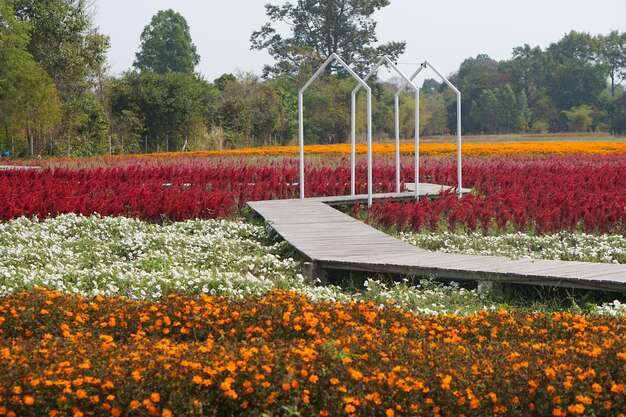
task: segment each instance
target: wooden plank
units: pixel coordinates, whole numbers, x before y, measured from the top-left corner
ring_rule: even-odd
[[[469,255],[429,252],[394,238],[330,207],[329,203],[350,203],[368,196],[341,196],[310,199],[277,200],[248,203],[250,207],[261,216],[285,239],[306,256],[325,268],[348,269],[375,272],[422,275],[448,279],[471,280],[488,280],[504,282],[557,286],[568,286],[622,291],[626,290],[626,265],[524,259],[514,260],[502,257]],[[378,198],[412,198],[412,193],[378,195]],[[442,189],[439,185],[420,184],[420,193]]]

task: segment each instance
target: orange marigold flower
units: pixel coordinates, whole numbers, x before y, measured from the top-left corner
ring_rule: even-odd
[[[603,390],[602,386],[596,383],[593,383],[592,386],[592,391],[595,393],[601,393]]]
[[[452,380],[452,376],[448,375],[447,375],[442,379],[441,388],[445,390],[449,390],[450,389],[450,385]]]
[[[624,384],[612,384],[611,388],[611,392],[616,393],[620,393],[624,391]]]
[[[554,417],[566,417],[567,415],[568,414],[559,407],[558,407],[554,409],[553,408],[552,415]]]
[[[350,368],[349,371],[351,378],[357,381],[362,379],[363,378],[363,374],[360,372],[354,369]]]
[[[322,410],[319,412],[319,416],[322,417],[327,417],[329,416],[329,412],[326,410]]]
[[[150,396],[150,400],[154,403],[158,403],[159,402],[161,398],[159,393],[157,392],[152,392]]]
[[[356,410],[356,408],[351,404],[346,404],[344,408],[347,413],[354,413]]]
[[[77,399],[82,399],[86,397],[87,396],[87,392],[83,389],[82,388],[77,390],[76,389],[75,395]]]
[[[386,409],[385,413],[386,417],[393,417],[395,416],[395,412],[394,410],[389,408],[390,409]]]
[[[162,412],[161,416],[164,417],[171,417],[173,416],[172,411],[168,409],[164,409]]]
[[[583,404],[589,405],[593,402],[591,398],[583,395],[577,395],[576,397],[576,401]]]
[[[470,402],[470,408],[473,409],[477,409],[479,408],[481,404],[479,400],[477,398],[473,398]]]
[[[314,384],[319,380],[319,377],[316,375],[312,375],[309,377],[309,381]]]
[[[114,417],[120,417],[122,415],[122,411],[121,409],[117,407],[113,407],[111,410],[111,416]]]
[[[332,385],[336,385],[340,382],[338,378],[333,377],[333,378],[330,379],[331,386]]]
[[[134,410],[139,408],[141,404],[138,400],[132,400],[130,403],[130,408]]]
[[[24,404],[29,405],[30,405],[34,404],[35,400],[33,396],[29,395],[25,395],[23,398],[23,400]]]
[[[571,413],[574,414],[582,414],[585,412],[585,408],[583,404],[576,404],[568,406],[567,410]]]

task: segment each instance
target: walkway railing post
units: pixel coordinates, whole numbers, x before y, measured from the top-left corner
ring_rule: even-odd
[[[341,59],[336,53],[332,53],[316,72],[300,90],[298,103],[299,109],[299,135],[300,157],[300,199],[305,198],[304,183],[305,185],[304,168],[304,129],[303,94],[320,75],[329,64],[336,61],[340,63],[343,67],[367,92],[368,107],[367,114],[367,123],[369,154],[368,159],[371,159],[371,144],[372,140],[371,117],[371,88]],[[356,111],[353,103],[352,114],[352,124],[353,128],[352,133],[351,168],[351,194],[355,195],[355,125]],[[372,197],[371,164],[369,164],[368,173],[368,204],[371,205]],[[355,94],[352,95],[354,103]]]
[[[395,154],[396,166],[396,192],[400,192],[401,167],[400,158],[400,147],[399,108],[399,95],[402,90],[408,86],[412,87],[416,93],[416,97],[419,97],[419,88],[414,85],[411,80],[406,77],[388,57],[384,56],[377,63],[363,79],[365,83],[374,75],[383,64],[387,65],[397,73],[402,78],[404,82],[403,86],[399,89],[395,97],[395,142],[396,150]],[[371,138],[372,123],[371,122],[371,97],[368,96],[368,119],[370,122],[368,126],[368,138]],[[372,146],[368,141],[368,176],[372,168]],[[359,85],[353,90],[352,105],[355,106],[356,94],[362,86]],[[369,205],[371,205],[371,194],[368,190],[369,198]],[[419,115],[416,122],[419,127]],[[372,183],[372,179],[368,179],[368,183]],[[353,130],[355,122],[353,118]]]
[[[303,91],[299,91],[299,95],[299,155],[300,159],[299,174],[300,198],[303,199],[305,198],[305,190],[304,183],[305,185],[304,164],[304,135],[303,112]]]
[[[461,129],[462,125],[461,120],[461,94],[459,90],[444,76],[430,63],[426,60],[422,65],[422,67],[429,67],[455,92],[457,99],[457,193],[459,200],[462,196],[462,136]],[[415,75],[421,71],[421,67]]]

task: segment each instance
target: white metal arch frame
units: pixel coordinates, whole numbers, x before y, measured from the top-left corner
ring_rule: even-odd
[[[299,92],[299,135],[300,157],[300,198],[305,199],[305,195],[304,156],[304,115],[303,106],[304,108],[303,97],[304,93],[321,74],[327,66],[334,62],[339,62],[342,66],[367,92],[367,137],[369,149],[371,150],[372,135],[371,118],[371,88],[343,61],[336,53],[332,53],[307,83],[303,86]],[[368,163],[368,205],[372,205],[372,170],[371,163]],[[354,177],[352,177],[352,187],[354,187]],[[371,151],[368,153],[371,155]]]
[[[418,185],[419,181],[418,176],[418,161],[419,129],[419,87],[415,86],[411,79],[407,78],[387,56],[383,56],[363,79],[366,82],[375,74],[382,65],[386,64],[398,74],[403,80],[404,84],[396,95],[395,119],[396,159],[396,192],[400,192],[400,154],[399,131],[399,93],[409,85],[414,91],[416,103],[415,110],[415,151],[416,159],[415,166],[416,184],[415,195],[417,199],[419,195]],[[356,95],[362,85],[358,85],[352,92],[351,137],[351,159],[352,171],[351,194],[355,195],[355,163],[356,131]],[[371,167],[372,163],[372,146],[371,141],[368,141],[368,166]],[[371,126],[371,119],[368,121]]]
[[[462,146],[461,123],[461,93],[449,80],[428,61],[426,59],[420,66],[409,78],[412,82],[424,68],[429,67],[454,91],[457,97],[457,188],[457,194],[460,199],[462,196]],[[416,179],[416,189],[418,185]]]

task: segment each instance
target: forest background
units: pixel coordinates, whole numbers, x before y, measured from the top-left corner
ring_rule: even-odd
[[[265,5],[268,23],[256,31],[251,27],[251,49],[266,49],[276,62],[259,74],[247,73],[225,74],[210,82],[194,71],[200,60],[184,17],[172,10],[159,11],[145,27],[132,69],[115,76],[109,75],[106,57],[110,39],[94,27],[91,6],[84,0],[0,0],[0,152],[13,157],[111,154],[232,148],[292,144],[297,134],[297,91],[331,52],[338,52],[362,76],[382,54],[397,59],[405,49],[404,40],[378,44],[374,13],[389,4],[389,0],[301,0],[280,5]],[[626,133],[626,95],[622,84],[626,76],[626,33],[611,31],[600,35],[571,31],[544,49],[526,44],[513,48],[510,59],[498,62],[485,55],[467,58],[449,78],[463,94],[463,134],[484,134],[588,132]],[[356,83],[338,68],[330,68],[305,96],[307,143],[344,143],[350,134],[350,94]],[[454,135],[456,127],[456,97],[443,83],[428,78],[420,88],[420,133],[424,136]],[[384,141],[394,136],[394,95],[402,82],[396,78],[377,81],[373,88],[373,126],[375,139]],[[414,101],[410,95],[400,97],[400,136],[411,139],[414,128]],[[359,140],[364,140],[365,104],[361,94],[357,114]],[[290,22],[291,33],[282,35],[275,27],[281,22]]]

